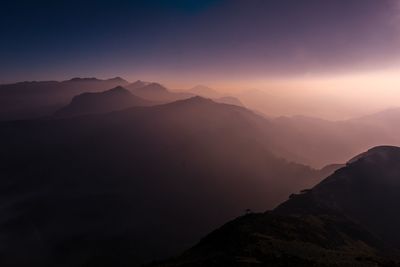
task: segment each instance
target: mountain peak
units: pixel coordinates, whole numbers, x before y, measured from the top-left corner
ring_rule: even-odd
[[[218,92],[213,89],[203,85],[198,85],[194,87],[190,89],[189,88],[189,92],[205,97],[214,98],[222,97],[221,96]]]
[[[347,164],[351,164],[356,162],[360,160],[377,161],[386,161],[396,155],[400,155],[400,148],[395,146],[383,145],[385,146],[377,146],[372,148],[365,152],[358,155],[347,162]]]
[[[94,77],[83,77],[85,78],[79,77],[75,77],[69,80],[66,81],[71,82],[85,82],[96,81],[100,81],[100,80]]]
[[[147,82],[146,82],[139,80],[136,81],[128,85],[129,89],[135,89],[143,87],[151,83]]]
[[[116,77],[108,79],[102,80],[104,79],[99,79],[95,77],[75,77],[71,79],[66,81],[67,82],[101,82],[99,81],[107,82],[111,82],[119,84],[128,84],[128,81],[127,81],[120,77]]]
[[[183,108],[192,107],[201,108],[205,108],[215,105],[215,106],[222,105],[222,104],[217,103],[210,99],[198,96],[195,96],[191,97],[164,104],[163,106],[166,107]]]
[[[118,76],[117,77],[111,78],[106,81],[121,83],[122,84],[129,84],[129,82],[122,78]]]
[[[113,88],[105,91],[99,92],[89,92],[83,93],[74,97],[70,103],[70,104],[59,110],[55,114],[56,116],[61,117],[69,117],[87,114],[105,113],[122,109],[135,106],[147,106],[152,104],[151,102],[134,95],[128,90],[121,86],[117,86]]]
[[[195,96],[187,99],[177,101],[175,102],[190,104],[209,104],[211,103],[216,104],[212,99],[199,96]]]
[[[116,86],[118,87],[115,87],[109,90],[102,92],[103,93],[120,93],[127,94],[131,95],[131,92],[125,88],[121,86]]]
[[[210,90],[215,91],[212,89],[207,86],[203,85],[197,85],[193,87],[192,86],[191,90]]]
[[[293,195],[289,200],[280,205],[275,209],[278,213],[285,214],[333,213],[331,212],[339,213],[363,225],[371,232],[377,235],[386,243],[400,249],[400,234],[397,229],[400,222],[400,216],[397,211],[400,207],[400,196],[399,192],[400,186],[400,147],[390,146],[377,146],[355,157],[346,164],[348,165],[340,169],[307,192],[300,194]]]
[[[144,88],[143,86],[143,89],[155,91],[167,91],[167,88],[166,88],[160,84],[155,82],[147,84]]]

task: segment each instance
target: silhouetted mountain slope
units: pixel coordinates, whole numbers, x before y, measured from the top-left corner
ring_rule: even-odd
[[[113,111],[120,110],[124,109],[128,107],[139,106],[145,106],[154,105],[154,103],[136,96],[131,93],[126,89],[120,86],[111,89],[103,92],[85,93],[75,96],[72,100],[70,104],[63,108],[59,110],[54,115],[64,117],[74,116],[88,114],[101,113],[105,113]]]
[[[343,168],[339,170],[316,186],[311,191],[293,198],[287,202],[282,204],[277,210],[284,213],[293,213],[304,212],[304,206],[309,207],[305,211],[322,209],[328,209],[339,212],[360,223],[387,243],[400,249],[400,233],[397,228],[400,224],[400,216],[397,211],[400,207],[400,148],[387,146],[376,147],[354,158]]]
[[[260,214],[251,214],[240,217],[228,223],[206,236],[195,246],[178,257],[169,261],[154,263],[149,266],[171,267],[176,266],[186,267],[193,266],[205,266],[209,267],[230,266],[271,266],[275,267],[286,266],[295,267],[308,266],[329,267],[337,266],[352,267],[385,266],[389,267],[400,266],[395,256],[388,256],[381,253],[384,247],[380,241],[361,226],[341,216],[333,215],[319,215],[286,216],[275,214],[271,212]]]
[[[384,146],[374,148],[354,158],[344,167],[338,170],[312,189],[293,196],[274,210],[263,214],[252,214],[233,220],[201,240],[199,244],[175,259],[154,265],[161,266],[300,266],[400,266],[400,238],[398,227],[400,220],[398,213],[400,198],[400,148]]]
[[[244,107],[243,103],[241,101],[234,97],[228,96],[223,96],[225,97],[216,98],[215,101],[219,103],[221,103],[235,105]]]
[[[12,84],[8,84],[0,85],[0,120],[24,119],[44,116],[52,114],[63,106],[68,104],[75,95],[85,92],[93,92],[102,91],[119,86],[123,86],[129,83],[118,77],[106,80],[102,80],[94,78],[75,78],[62,82],[52,81],[30,82],[23,82]]]
[[[8,240],[8,247],[0,247],[0,260],[4,263],[71,266],[136,264],[148,260],[172,255],[188,247],[210,230],[250,208],[256,210],[272,207],[287,197],[288,193],[309,187],[319,181],[319,172],[302,165],[287,162],[274,156],[269,150],[269,144],[265,137],[264,119],[245,109],[237,106],[220,104],[198,97],[153,107],[137,107],[106,114],[77,117],[68,119],[7,122],[0,124],[0,192],[2,215],[0,223],[0,240]]]
[[[150,82],[140,81],[142,80],[138,80],[126,86],[125,87],[130,90],[133,90],[144,87],[145,86],[151,84]]]
[[[180,92],[172,92],[160,84],[158,83],[146,83],[141,81],[137,81],[125,87],[130,90],[134,94],[145,99],[157,102],[172,102],[177,100],[186,99],[194,96],[193,94]]]
[[[344,121],[331,121],[301,116],[285,117],[274,119],[269,118],[268,126],[270,134],[265,137],[276,148],[272,149],[275,154],[292,161],[318,168],[334,163],[342,163],[353,155],[374,146],[383,144],[400,145],[400,128],[396,122],[400,117],[399,109],[393,109],[356,119]],[[70,80],[61,82],[50,81],[46,82],[27,82],[5,85],[0,85],[0,120],[24,119],[51,115],[55,112],[68,104],[74,96],[87,92],[98,92],[119,86],[123,86],[139,97],[157,103],[167,103],[192,97],[193,94],[186,92],[174,92],[157,83],[138,81],[130,84],[121,78],[118,77],[106,80],[100,80],[96,78],[74,78]],[[267,96],[264,92],[253,90],[252,93],[262,105],[273,105],[277,103],[273,98],[268,102],[263,102]],[[214,99],[217,102],[243,106],[239,100],[228,96]],[[195,91],[212,94],[213,90],[209,88],[199,87]]]
[[[183,90],[177,91],[183,93],[187,93],[199,96],[206,98],[212,99],[216,102],[221,103],[235,105],[240,106],[244,106],[242,102],[237,98],[232,96],[224,95],[213,89],[202,85],[198,85],[188,90]]]
[[[186,91],[195,95],[201,96],[206,98],[210,98],[214,99],[224,97],[220,93],[213,89],[206,86],[200,85],[198,85],[194,87]]]
[[[323,177],[327,177],[332,174],[337,170],[341,168],[346,166],[346,164],[330,164],[320,169],[321,172],[327,174]]]

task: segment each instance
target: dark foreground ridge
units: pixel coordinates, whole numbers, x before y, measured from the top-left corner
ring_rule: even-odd
[[[153,266],[361,266],[400,266],[399,262],[400,235],[398,229],[400,218],[398,211],[400,207],[400,147],[381,146],[372,149],[354,158],[347,165],[330,176],[312,189],[293,196],[274,210],[266,213],[246,215],[230,222],[208,235],[195,246],[178,257],[169,261],[154,264]]]

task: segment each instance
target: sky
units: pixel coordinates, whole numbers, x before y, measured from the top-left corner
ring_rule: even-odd
[[[0,16],[0,83],[27,80],[60,80],[78,76],[98,77],[102,78],[120,76],[133,81],[138,79],[159,81],[175,88],[186,87],[201,83],[224,89],[251,88],[282,88],[300,84],[308,87],[331,88],[333,83],[342,89],[359,88],[386,80],[386,73],[390,75],[392,91],[400,82],[397,74],[400,67],[400,0],[213,0],[75,1],[32,1],[10,0],[1,2]],[[359,77],[370,77],[367,82]]]

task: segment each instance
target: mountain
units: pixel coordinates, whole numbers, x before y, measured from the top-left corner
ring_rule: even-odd
[[[7,240],[7,246],[0,246],[0,259],[3,264],[34,266],[135,266],[146,261],[168,257],[193,245],[196,240],[219,225],[241,214],[248,208],[257,211],[272,207],[286,199],[289,193],[310,187],[321,179],[321,172],[306,166],[288,162],[274,155],[270,149],[272,145],[268,139],[269,123],[265,119],[242,107],[216,103],[200,96],[167,104],[148,107],[136,107],[105,114],[98,114],[61,119],[51,118],[0,123],[0,192],[2,215],[0,223],[0,240]]]
[[[381,241],[358,224],[344,217],[335,215],[320,215],[285,216],[269,212],[244,215],[227,223],[205,237],[196,245],[179,256],[166,261],[153,262],[147,266],[170,267],[181,267],[202,266],[206,267],[229,266],[274,266],[306,267],[310,266],[327,267],[341,266],[348,267],[393,267],[400,266],[400,262],[396,256],[388,255],[382,252],[384,248]]]
[[[134,94],[145,99],[156,102],[162,102],[166,103],[189,98],[193,96],[192,94],[179,92],[171,92],[165,87],[158,83],[146,83],[141,81],[137,81],[125,87],[130,90]]]
[[[342,97],[324,94],[322,90],[309,90],[305,88],[279,88],[279,85],[276,89],[272,87],[267,90],[256,89],[242,90],[233,94],[248,107],[258,111],[269,116],[288,116],[301,115],[309,117],[316,116],[315,114],[320,117],[330,120],[338,120],[344,118],[350,118],[363,115],[370,112],[362,102],[358,103]]]
[[[137,106],[145,106],[154,105],[154,103],[136,96],[131,93],[126,89],[120,86],[119,86],[112,89],[102,92],[84,93],[76,96],[72,99],[71,103],[59,110],[55,114],[56,116],[65,117],[75,116],[79,115],[99,113],[105,113],[113,111],[120,110],[130,107]]]
[[[187,91],[195,95],[201,96],[207,98],[215,99],[217,98],[221,98],[222,96],[220,93],[213,89],[206,86],[200,85],[198,85],[194,87]]]
[[[357,123],[374,127],[378,127],[390,132],[394,134],[392,135],[398,135],[396,134],[400,132],[400,126],[398,126],[398,122],[400,118],[400,108],[393,108],[385,110],[384,110],[380,112],[369,115],[356,118],[351,120],[353,123]],[[395,132],[395,134],[393,130],[397,131]]]
[[[380,146],[369,150],[350,160],[346,167],[339,170],[316,186],[311,191],[293,198],[276,209],[282,213],[294,213],[303,212],[305,205],[309,208],[304,212],[312,212],[315,210],[323,208],[339,212],[360,223],[388,244],[400,248],[400,234],[398,230],[398,226],[400,222],[400,216],[394,211],[400,208],[400,165],[398,164],[400,160],[400,147]]]
[[[400,109],[391,109],[382,112],[354,119],[339,121],[332,121],[303,116],[281,117],[270,120],[276,127],[280,133],[276,137],[275,142],[287,150],[291,151],[293,155],[297,155],[297,158],[288,158],[304,164],[319,168],[328,164],[337,163],[342,163],[354,155],[362,152],[371,147],[378,146],[383,144],[392,145],[400,145],[400,128],[396,122],[400,119]]]
[[[215,99],[216,102],[221,103],[235,105],[244,107],[243,103],[241,101],[234,97],[228,96],[224,96],[226,97],[222,97]]]
[[[398,214],[400,199],[400,147],[381,146],[368,150],[349,161],[345,167],[341,168],[310,190],[304,190],[299,194],[291,196],[289,200],[280,205],[272,211],[256,214],[249,214],[238,218],[224,225],[204,238],[195,246],[178,257],[165,262],[152,264],[157,266],[312,266],[400,266],[400,235],[398,229],[400,218]]]
[[[221,103],[235,105],[244,107],[244,105],[238,98],[231,96],[225,96],[217,91],[213,89],[206,86],[200,85],[198,85],[188,90],[182,90],[178,92],[184,93],[182,92],[188,93],[206,98],[212,99],[216,102]]]
[[[133,90],[144,87],[147,85],[151,84],[150,82],[140,81],[142,80],[138,80],[126,86],[127,89],[132,90]]]
[[[119,86],[123,86],[128,84],[128,82],[118,77],[106,80],[102,80],[95,78],[75,78],[65,81],[60,82],[56,81],[24,82],[0,85],[0,120],[5,120],[26,119],[50,115],[62,107],[68,104],[75,95],[86,92],[95,92],[102,91]]]

